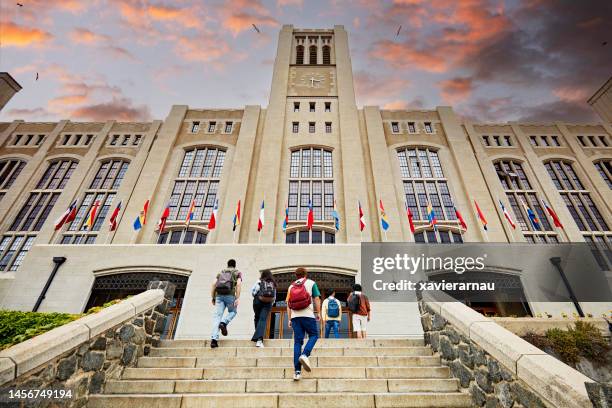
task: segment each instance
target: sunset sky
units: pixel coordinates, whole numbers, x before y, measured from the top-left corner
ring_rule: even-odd
[[[302,28],[331,28],[336,24],[344,25],[349,34],[358,106],[375,105],[391,109],[429,109],[450,104],[460,114],[479,121],[533,120],[598,121],[586,101],[612,74],[612,1],[567,0],[492,1],[478,0],[398,0],[386,2],[337,0],[328,2],[303,0],[164,1],[160,0],[19,0],[23,7],[16,6],[16,0],[0,0],[0,71],[9,71],[23,87],[0,114],[0,120],[48,121],[69,118],[75,121],[115,119],[122,121],[164,119],[172,104],[186,104],[194,108],[240,108],[248,104],[267,105],[278,31],[283,23]],[[261,35],[252,30],[251,23],[258,25]]]

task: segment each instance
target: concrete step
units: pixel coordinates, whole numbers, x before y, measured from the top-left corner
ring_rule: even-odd
[[[332,339],[318,338],[317,347],[405,347],[424,346],[424,341],[422,337],[420,338],[405,338],[371,339]],[[157,347],[169,347],[173,348],[184,347],[190,348],[199,347],[210,347],[210,340],[204,339],[196,339],[190,340],[186,339],[184,340],[160,340]],[[219,347],[254,347],[255,343],[249,340],[233,339],[220,338],[219,343]],[[292,347],[293,343],[293,339],[266,339],[263,344],[267,347]]]
[[[89,397],[88,408],[128,408],[142,406],[149,408],[199,408],[231,406],[233,408],[251,407],[290,408],[298,408],[318,406],[328,406],[336,408],[369,408],[402,407],[406,408],[417,407],[429,407],[460,408],[472,406],[469,394],[454,392],[452,393],[306,393],[287,393],[283,394],[273,393],[247,394],[176,394],[172,395],[158,394],[100,395],[93,395]]]
[[[205,380],[111,380],[105,384],[105,394],[156,394],[187,393],[260,393],[315,392],[323,393],[328,392],[378,392],[458,392],[458,381],[453,379],[335,379],[331,381],[326,379],[304,379],[296,382],[291,379]]]
[[[293,368],[283,367],[219,367],[217,368],[126,368],[123,373],[122,379],[133,380],[168,380],[225,379],[274,379],[293,378]],[[340,379],[365,378],[384,379],[393,378],[397,379],[436,378],[449,378],[449,367],[438,367],[314,367],[311,372],[303,372],[303,378],[323,378]]]
[[[188,348],[178,348],[165,347],[161,348],[151,348],[149,357],[206,357],[210,358],[227,357],[234,357],[249,358],[258,357],[293,356],[293,347],[268,347],[264,348],[248,347],[226,347],[213,349],[200,347]],[[432,356],[432,351],[430,347],[421,346],[399,347],[323,347],[319,348],[318,344],[313,351],[312,356]]]
[[[290,367],[293,363],[293,356],[268,357],[251,358],[239,357],[202,358],[190,357],[141,357],[138,361],[138,368],[169,368],[244,367]],[[353,367],[402,366],[440,366],[440,356],[395,356],[387,357],[365,356],[342,356],[320,357],[311,356],[310,360],[313,366],[326,367]]]

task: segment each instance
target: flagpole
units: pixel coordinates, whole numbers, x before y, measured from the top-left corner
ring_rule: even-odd
[[[385,229],[384,232],[385,241],[386,243],[388,239],[387,236],[387,232]]]

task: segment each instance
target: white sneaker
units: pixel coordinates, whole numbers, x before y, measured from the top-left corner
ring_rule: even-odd
[[[299,361],[305,370],[309,372],[311,371],[311,367],[309,359],[306,355],[305,356],[304,354],[299,357]]]
[[[301,373],[299,372],[295,372],[293,378],[294,381],[299,381],[301,378]]]
[[[260,348],[264,348],[264,344],[262,340],[258,340],[256,343],[256,347]]]

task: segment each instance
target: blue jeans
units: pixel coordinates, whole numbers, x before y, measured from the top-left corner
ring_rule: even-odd
[[[219,324],[222,322],[228,325],[236,315],[237,311],[234,305],[235,299],[235,295],[217,295],[215,299],[215,308],[213,312],[213,325],[211,338],[215,340],[219,340]],[[228,312],[227,316],[223,320],[223,316],[226,308],[227,308]]]
[[[264,303],[255,298],[253,302],[254,318],[255,331],[253,335],[251,340],[254,341],[263,340],[268,319],[268,316],[272,306],[272,303]]]
[[[296,317],[291,319],[291,322],[294,334],[294,365],[295,371],[301,371],[301,363],[299,362],[299,358],[302,354],[309,356],[317,341],[319,333],[317,325],[317,321],[315,318],[305,317]],[[307,344],[302,350],[305,334],[308,334],[309,338]]]
[[[339,338],[339,324],[340,322],[336,320],[327,320],[325,326],[325,338],[329,338],[330,331],[332,331],[333,330],[335,338]]]

